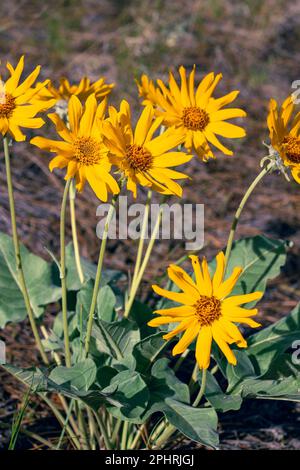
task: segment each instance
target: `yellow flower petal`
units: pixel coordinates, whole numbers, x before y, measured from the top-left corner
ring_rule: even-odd
[[[161,296],[174,301],[178,303],[189,305],[193,305],[194,301],[191,297],[183,293],[179,293],[170,291],[163,289],[156,285],[153,285],[152,287],[155,293]]]
[[[239,277],[243,270],[243,269],[239,267],[235,267],[231,275],[226,281],[222,282],[218,288],[214,291],[214,294],[220,299],[224,299],[233,289],[238,280]]]
[[[196,351],[195,353],[197,362],[200,369],[207,369],[210,364],[210,359],[212,340],[212,332],[211,327],[202,327],[198,335],[196,346]]]
[[[194,340],[198,334],[200,328],[199,324],[195,321],[191,322],[191,326],[188,327],[185,332],[182,336],[181,338],[175,346],[172,351],[172,354],[175,355],[182,354],[190,345]]]

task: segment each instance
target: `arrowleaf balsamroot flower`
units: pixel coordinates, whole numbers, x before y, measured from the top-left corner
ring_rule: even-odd
[[[180,88],[171,72],[169,76],[168,88],[161,80],[157,80],[158,88],[154,87],[153,82],[143,76],[141,82],[138,86],[140,96],[144,97],[143,103],[152,102],[156,109],[156,115],[163,117],[163,125],[168,126],[174,126],[182,134],[185,146],[189,152],[195,152],[204,161],[215,157],[210,147],[211,144],[226,155],[230,155],[234,153],[221,143],[217,136],[228,138],[240,138],[245,136],[245,130],[240,126],[227,122],[228,119],[247,116],[245,112],[238,108],[223,108],[234,101],[240,91],[234,91],[216,99],[211,97],[223,74],[216,75],[212,72],[205,76],[195,90],[195,65],[187,78],[185,67],[181,66],[179,70],[181,81]]]
[[[72,96],[69,102],[68,111],[69,129],[56,113],[49,114],[48,116],[56,126],[56,131],[63,140],[56,141],[43,137],[36,137],[31,140],[32,144],[40,148],[57,154],[50,162],[49,167],[51,171],[55,168],[63,168],[67,167],[67,173],[65,179],[76,177],[76,187],[80,193],[83,189],[87,180],[99,199],[106,201],[108,197],[108,193],[119,194],[119,187],[117,183],[110,173],[111,165],[107,156],[107,150],[103,143],[101,136],[101,124],[104,116],[106,105],[106,100],[103,100],[98,106],[95,95],[90,95],[87,100],[84,109],[77,96]]]
[[[38,97],[41,101],[42,100],[46,101],[55,99],[55,102],[62,101],[68,102],[72,95],[77,96],[80,101],[83,102],[92,94],[94,94],[97,100],[106,96],[110,94],[115,85],[105,83],[105,78],[101,78],[95,82],[91,82],[89,78],[83,77],[78,84],[71,84],[66,78],[62,77],[60,80],[60,84],[57,88],[50,82],[47,87],[40,91]]]
[[[283,103],[281,107],[278,107],[276,100],[272,99],[270,100],[269,111],[267,121],[270,133],[271,146],[278,152],[285,166],[290,168],[292,175],[296,181],[300,184],[300,111],[295,115],[295,105],[293,96],[289,96]]]
[[[103,123],[103,130],[104,141],[110,153],[110,159],[118,168],[121,173],[123,178],[127,180],[127,189],[131,191],[136,198],[138,184],[151,188],[156,191],[163,194],[174,194],[178,196],[182,196],[182,189],[180,185],[173,180],[188,178],[185,174],[170,168],[188,162],[193,156],[179,151],[169,152],[183,142],[182,135],[173,130],[167,130],[157,137],[153,137],[162,122],[162,118],[154,119],[154,111],[151,105],[145,107],[139,118],[134,131],[131,124],[131,116],[129,104],[124,100],[121,104],[119,113],[115,108],[111,107],[109,109],[110,118]]]
[[[244,323],[253,328],[262,326],[249,317],[257,314],[257,309],[247,309],[240,306],[244,304],[262,298],[262,292],[254,292],[249,294],[229,296],[242,272],[242,268],[236,267],[229,278],[224,281],[225,263],[225,258],[222,251],[217,256],[217,265],[215,273],[211,279],[206,259],[204,258],[201,265],[198,257],[194,255],[190,256],[195,276],[195,281],[180,267],[176,265],[170,265],[168,269],[169,277],[183,292],[176,292],[163,289],[156,285],[152,287],[157,294],[183,305],[155,311],[160,316],[148,322],[150,326],[156,327],[170,323],[178,323],[174,330],[164,335],[164,339],[168,340],[180,333],[184,332],[180,340],[173,349],[173,355],[182,354],[197,337],[196,358],[199,368],[206,370],[209,366],[212,341],[214,340],[226,357],[228,362],[235,365],[237,361],[235,356],[228,344],[236,343],[241,348],[247,347],[247,343],[234,323]]]
[[[8,132],[16,141],[24,141],[26,137],[19,127],[34,129],[39,128],[44,125],[44,121],[41,117],[36,117],[37,114],[53,105],[53,101],[46,104],[36,99],[35,95],[44,87],[48,84],[48,80],[41,83],[35,88],[31,88],[40,73],[40,66],[37,66],[29,76],[20,84],[20,79],[24,69],[24,56],[22,56],[19,61],[15,69],[10,63],[7,63],[7,67],[10,73],[10,77],[4,83],[0,75],[0,131],[4,137]]]

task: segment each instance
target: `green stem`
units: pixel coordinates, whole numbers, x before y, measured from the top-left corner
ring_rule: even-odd
[[[152,192],[153,191],[149,190],[147,196],[147,198],[143,220],[140,237],[137,255],[134,272],[132,280],[131,288],[129,296],[130,299],[131,295],[131,292],[134,285],[140,269],[143,251],[145,236],[146,236],[146,232],[148,228],[148,221],[150,205],[151,200],[152,196]]]
[[[192,406],[196,408],[199,404],[205,392],[207,376],[207,369],[203,369],[202,372],[202,377],[201,386],[198,394]]]
[[[85,343],[85,354],[87,355],[89,351],[94,316],[97,300],[98,293],[101,279],[104,256],[106,247],[109,228],[111,220],[115,210],[115,206],[118,195],[113,197],[107,216],[103,234],[100,248],[97,269],[95,281],[92,298],[91,304],[88,317],[87,332]]]
[[[3,139],[3,143],[5,159],[6,172],[8,192],[10,211],[12,232],[15,256],[18,284],[23,296],[26,309],[36,344],[44,363],[48,366],[49,361],[40,338],[34,315],[31,305],[23,270],[22,261],[20,250],[20,245],[17,230],[15,207],[13,188],[11,172],[9,147],[8,142],[8,138],[4,136]]]
[[[151,254],[159,229],[160,224],[162,215],[162,209],[160,209],[150,240],[147,249],[145,253],[144,259],[137,276],[135,282],[132,286],[130,295],[127,303],[125,308],[124,317],[127,318],[129,314],[136,295],[138,289],[141,282]]]
[[[227,265],[230,257],[230,256],[233,243],[236,230],[241,214],[246,203],[252,193],[258,184],[264,177],[266,175],[271,171],[274,166],[274,162],[272,161],[265,167],[263,169],[254,180],[251,184],[243,197],[237,210],[234,217],[228,239],[227,244],[225,255],[225,269]]]
[[[60,218],[60,273],[62,293],[62,311],[63,325],[64,335],[65,357],[66,366],[71,368],[71,360],[70,345],[68,327],[67,295],[66,274],[65,249],[65,228],[66,210],[67,198],[71,182],[70,178],[66,183],[63,195]]]
[[[85,283],[84,282],[84,274],[82,269],[78,242],[76,222],[75,201],[76,193],[75,182],[73,178],[71,181],[69,192],[70,211],[71,221],[72,235],[74,250],[75,261],[78,274],[81,284]]]

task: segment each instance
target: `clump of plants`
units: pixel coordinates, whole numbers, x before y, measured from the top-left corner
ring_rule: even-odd
[[[0,130],[2,134],[11,220],[12,237],[0,233],[1,292],[0,309],[0,327],[23,321],[28,316],[41,362],[26,370],[9,363],[1,366],[28,387],[25,404],[33,393],[47,404],[61,426],[61,433],[55,439],[43,440],[43,444],[54,449],[162,449],[185,437],[211,448],[218,448],[218,414],[233,410],[237,412],[246,398],[299,401],[299,368],[288,351],[299,335],[300,317],[299,305],[287,316],[267,327],[257,322],[258,302],[263,297],[268,282],[277,276],[286,259],[289,242],[258,236],[235,240],[235,231],[246,202],[260,181],[275,171],[300,183],[300,112],[296,113],[293,94],[280,106],[271,99],[267,121],[270,134],[268,153],[260,162],[260,172],[245,193],[237,210],[228,238],[227,246],[208,261],[203,253],[191,253],[179,260],[170,260],[170,265],[159,285],[153,285],[147,305],[138,299],[139,288],[160,229],[162,214],[161,206],[147,244],[148,218],[153,193],[161,194],[161,204],[171,196],[182,197],[182,181],[192,176],[189,170],[191,158],[199,158],[199,168],[215,156],[215,149],[226,155],[234,154],[218,137],[228,140],[245,137],[245,129],[230,120],[247,117],[245,111],[233,105],[239,92],[235,91],[216,98],[216,88],[223,75],[210,73],[196,83],[196,66],[187,74],[183,66],[179,68],[180,82],[170,73],[167,84],[160,80],[153,82],[145,74],[137,84],[143,107],[135,125],[132,118],[130,104],[123,99],[118,108],[107,105],[113,86],[101,78],[93,83],[85,77],[76,85],[63,78],[58,87],[48,80],[37,83],[40,66],[21,82],[24,65],[23,56],[15,67],[7,63],[8,78],[0,80]],[[10,155],[17,143],[26,140],[23,128],[37,132],[29,144],[52,154],[49,171],[65,172],[60,217],[60,253],[48,252],[48,262],[30,252],[20,242],[17,229]],[[141,201],[141,186],[148,190],[133,272],[122,292],[118,282],[125,274],[111,269],[104,260],[110,224],[115,212],[119,195],[130,193]],[[76,229],[76,199],[88,183],[101,202],[111,202],[101,240],[97,265],[81,258]],[[57,302],[61,306],[50,327],[43,322],[47,305]],[[53,122],[58,138],[52,140],[42,129],[46,118]],[[69,203],[73,242],[66,244],[66,209]],[[22,418],[19,414],[12,437],[11,448],[15,445]],[[190,264],[186,270],[181,265],[188,259]]]

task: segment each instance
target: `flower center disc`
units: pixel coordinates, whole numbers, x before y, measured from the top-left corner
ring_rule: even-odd
[[[208,113],[204,110],[198,107],[187,107],[183,109],[182,120],[185,127],[191,130],[195,131],[199,130],[201,131],[205,129],[209,122],[209,117]]]
[[[14,110],[16,108],[15,99],[13,96],[8,93],[0,93],[0,118],[7,118],[11,117]]]
[[[221,315],[221,303],[218,299],[213,296],[212,297],[204,296],[200,296],[199,300],[194,304],[195,314],[201,326],[207,326],[211,325],[214,321],[219,319]]]
[[[101,157],[100,149],[100,143],[90,137],[78,137],[74,143],[74,157],[77,161],[79,163],[86,166],[93,165],[98,163]]]
[[[289,136],[284,139],[286,155],[290,162],[300,164],[300,138],[298,137]]]
[[[126,159],[131,169],[139,171],[146,171],[150,169],[151,167],[153,158],[150,152],[142,146],[139,146],[135,144],[132,145],[127,147]]]

